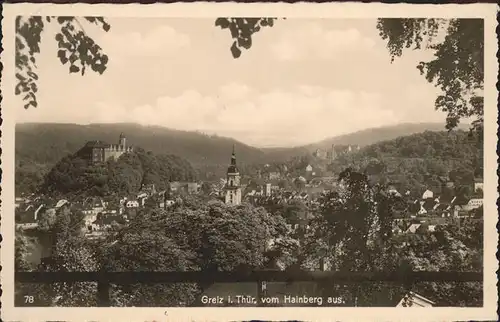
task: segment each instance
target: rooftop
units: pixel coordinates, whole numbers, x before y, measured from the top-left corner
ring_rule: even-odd
[[[88,141],[85,145],[86,147],[97,148],[105,148],[109,146],[109,144],[105,142],[97,140],[93,140],[95,141]]]

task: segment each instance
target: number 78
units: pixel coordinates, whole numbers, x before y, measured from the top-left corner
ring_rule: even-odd
[[[25,303],[33,304],[34,302],[34,296],[25,295],[24,297]]]

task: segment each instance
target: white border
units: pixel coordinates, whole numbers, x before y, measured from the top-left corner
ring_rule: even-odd
[[[283,320],[287,319],[315,321],[328,320],[394,320],[409,321],[438,320],[442,321],[461,320],[497,320],[496,307],[497,300],[496,283],[496,272],[498,265],[495,255],[498,239],[496,228],[497,220],[497,158],[496,153],[497,133],[497,91],[495,87],[498,71],[496,58],[497,46],[495,31],[497,6],[493,4],[438,5],[334,3],[324,4],[303,3],[293,4],[279,4],[201,3],[156,4],[150,5],[130,4],[126,5],[100,4],[93,5],[83,4],[66,5],[46,4],[3,4],[3,51],[1,58],[4,68],[1,84],[3,98],[2,111],[2,184],[1,205],[2,223],[0,227],[3,239],[1,246],[2,282],[2,320],[74,320],[143,321],[147,320],[198,321],[229,321],[254,319],[263,320]],[[13,298],[13,282],[14,224],[14,144],[15,109],[20,107],[14,105],[14,20],[16,15],[52,15],[122,17],[190,17],[251,16],[301,18],[355,18],[400,17],[485,18],[485,99],[484,200],[485,217],[484,222],[484,292],[484,308],[299,308],[107,308],[15,308]]]

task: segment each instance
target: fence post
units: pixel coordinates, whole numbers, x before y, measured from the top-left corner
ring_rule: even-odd
[[[110,305],[110,284],[108,280],[106,279],[102,278],[98,280],[97,289],[97,305],[100,307],[109,307]]]
[[[262,300],[261,302],[263,290],[262,289],[262,281],[260,280],[258,280],[256,284],[257,284],[257,306],[261,306]]]

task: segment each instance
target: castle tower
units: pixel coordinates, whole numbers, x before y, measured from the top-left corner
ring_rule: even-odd
[[[119,141],[119,149],[127,150],[126,149],[126,138],[123,132],[120,134]]]
[[[242,196],[241,194],[240,177],[239,171],[236,165],[236,158],[233,144],[233,151],[231,159],[231,163],[227,171],[227,180],[225,188],[225,203],[231,205],[240,205]]]
[[[335,144],[332,144],[331,149],[331,160],[335,160],[337,156],[336,153],[336,149]]]

